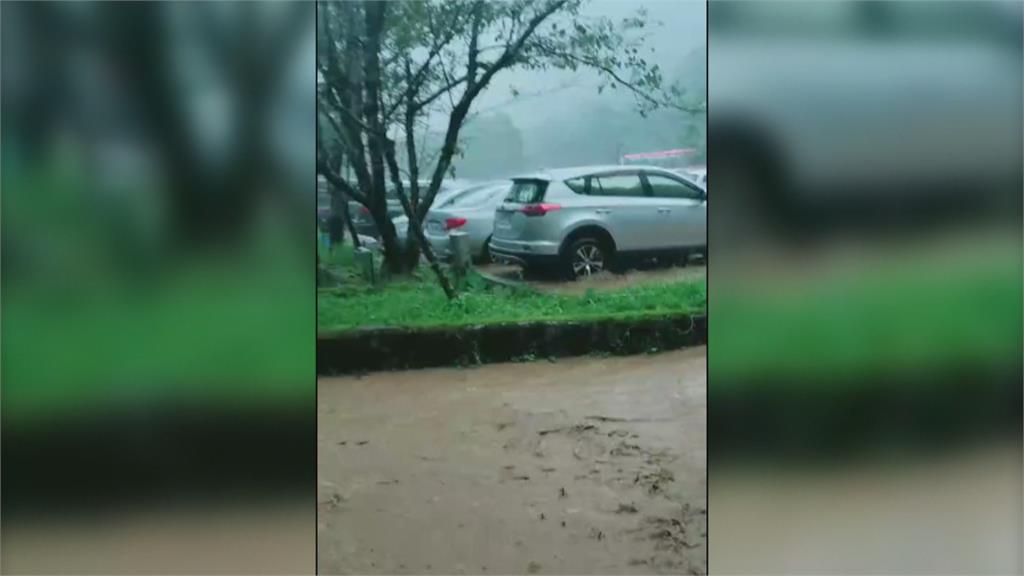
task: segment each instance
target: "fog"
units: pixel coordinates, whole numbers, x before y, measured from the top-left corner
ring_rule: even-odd
[[[598,91],[601,81],[596,71],[582,69],[576,72],[555,70],[533,71],[516,69],[499,75],[474,105],[472,118],[462,132],[465,156],[455,162],[456,175],[470,178],[497,177],[535,169],[595,163],[617,163],[621,154],[684,147],[703,148],[706,120],[703,115],[691,116],[682,112],[662,110],[643,117],[636,109],[634,98],[621,88]],[[646,2],[599,1],[586,5],[582,14],[619,21],[645,10],[648,22],[643,56],[660,67],[666,84],[675,83],[685,89],[687,101],[704,101],[706,97],[706,8],[703,2],[682,0]],[[435,118],[432,123],[440,128],[441,118]],[[699,154],[691,162],[702,162]]]

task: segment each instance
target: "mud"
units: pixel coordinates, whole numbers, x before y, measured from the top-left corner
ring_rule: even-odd
[[[438,369],[319,380],[318,391],[318,561],[320,573],[573,574],[706,573],[706,359],[704,347],[654,355],[602,359],[584,358],[525,364],[495,364],[472,369]]]
[[[800,467],[750,462],[716,463],[714,469],[712,500],[714,536],[710,560],[713,574],[1016,574],[1022,573],[1021,544],[1022,474],[1020,436],[1009,442],[992,442],[938,452],[906,452],[901,458],[872,461],[864,458],[840,463],[809,462]]]
[[[687,280],[698,281],[706,279],[706,265],[701,261],[695,261],[686,266],[648,266],[619,273],[606,272],[572,282],[568,282],[548,274],[530,273],[517,266],[494,264],[480,266],[480,271],[496,277],[511,281],[522,282],[543,292],[571,295],[583,295],[589,290],[602,291],[617,290],[639,285],[663,283]]]
[[[301,500],[251,500],[244,505],[208,503],[175,507],[111,508],[94,516],[79,515],[32,518],[22,516],[14,521],[4,518],[0,559],[0,574],[118,574],[135,575],[196,574],[310,574],[314,572],[312,531],[313,513],[308,497]],[[67,490],[74,492],[73,473],[66,475]]]

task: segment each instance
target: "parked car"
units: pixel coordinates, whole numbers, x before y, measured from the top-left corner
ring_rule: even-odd
[[[670,170],[654,167],[594,166],[553,170],[516,178],[508,195],[496,211],[490,250],[495,259],[516,261],[531,267],[554,267],[572,279],[598,273],[631,256],[687,255],[693,251],[707,252],[707,196],[704,190]]]
[[[450,233],[457,230],[466,233],[469,237],[470,250],[473,258],[484,261],[490,260],[490,251],[489,246],[494,226],[495,210],[502,203],[512,187],[512,181],[502,181],[463,191],[455,195],[429,212],[424,222],[424,234],[437,255],[443,258],[449,257]]]
[[[468,234],[472,256],[478,260],[489,260],[489,250],[488,245],[492,234],[495,210],[508,193],[512,185],[510,180],[488,182],[462,189],[435,203],[423,221],[424,233],[434,252],[439,258],[446,259],[450,257],[449,245],[451,232],[457,230]],[[393,220],[398,231],[400,241],[405,243],[407,232],[408,220],[404,215]]]
[[[709,2],[707,26],[716,46],[708,54],[712,73],[707,92],[715,111],[709,118],[709,160],[716,164],[716,232],[725,241],[749,245],[751,231],[771,221],[781,230],[820,229],[825,220],[838,216],[855,223],[897,214],[912,214],[911,224],[922,214],[945,213],[959,221],[966,211],[988,206],[1020,206],[1021,134],[1021,2],[920,2],[874,1],[870,2]]]
[[[707,171],[706,167],[690,167],[679,169],[674,171],[693,182],[706,191],[707,191]]]
[[[375,237],[379,236],[376,226],[367,208],[356,201],[350,201],[349,205],[353,220],[353,224],[359,234]],[[467,180],[443,180],[441,186],[434,200],[435,205],[447,198],[452,194],[461,190],[472,184]],[[398,198],[397,192],[393,186],[389,185],[385,188],[388,216],[393,219],[404,216],[404,211]],[[429,181],[419,181],[420,190],[425,190],[429,185]],[[408,195],[409,182],[404,180],[403,187]]]

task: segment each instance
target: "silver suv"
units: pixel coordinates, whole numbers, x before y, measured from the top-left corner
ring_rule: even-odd
[[[552,170],[513,179],[513,186],[503,203],[496,211],[491,247],[492,256],[497,259],[515,261],[530,267],[556,267],[569,278],[576,278],[601,272],[628,256],[686,255],[693,251],[707,252],[707,194],[695,184],[668,170],[654,167],[594,166]]]

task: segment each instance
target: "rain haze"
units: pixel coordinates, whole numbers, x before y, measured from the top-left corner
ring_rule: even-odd
[[[705,116],[663,110],[642,116],[636,109],[634,97],[621,87],[598,90],[601,80],[597,72],[585,68],[575,72],[556,70],[534,71],[515,69],[498,76],[473,107],[472,120],[465,125],[462,137],[465,154],[454,163],[456,176],[468,178],[486,178],[506,176],[529,170],[587,164],[615,164],[622,154],[645,152],[683,147],[704,150]],[[585,5],[583,12],[585,16],[604,17],[616,22],[645,11],[648,22],[643,51],[645,58],[660,68],[667,84],[675,83],[683,89],[688,100],[699,102],[706,99],[706,8],[704,2],[684,1],[630,2],[622,1],[598,1]],[[431,122],[439,132],[443,129],[444,118],[436,116]],[[701,161],[699,152],[691,161]]]

